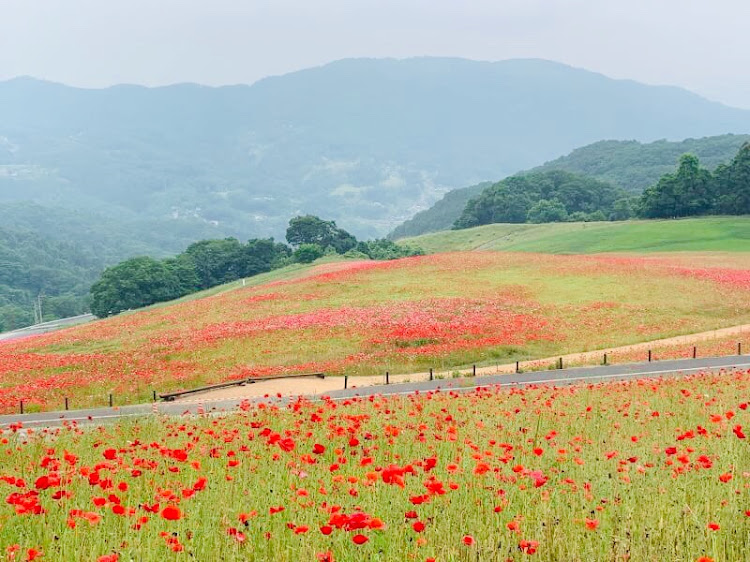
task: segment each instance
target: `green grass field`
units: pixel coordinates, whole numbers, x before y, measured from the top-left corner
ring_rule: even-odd
[[[536,252],[560,254],[582,254],[627,252],[650,253],[687,251],[698,252],[750,252],[750,217],[712,217],[692,219],[613,222],[526,224],[496,224],[456,231],[446,231],[400,240],[401,244],[418,246],[429,252],[473,250],[486,250]]]

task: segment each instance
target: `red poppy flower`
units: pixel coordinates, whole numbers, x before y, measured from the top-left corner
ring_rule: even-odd
[[[370,539],[364,535],[360,534],[359,534],[352,536],[352,540],[355,544],[360,545],[365,544]]]
[[[173,521],[181,519],[182,514],[179,508],[173,505],[169,505],[162,510],[161,515],[164,519]]]

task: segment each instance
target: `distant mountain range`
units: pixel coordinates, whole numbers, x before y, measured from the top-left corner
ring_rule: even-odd
[[[513,60],[493,63],[441,58],[417,58],[404,60],[345,60],[244,86],[213,88],[189,84],[158,88],[119,86],[98,90],[85,90],[24,78],[0,83],[0,204],[27,200],[63,213],[68,209],[101,218],[101,223],[130,233],[139,246],[171,251],[188,240],[212,236],[282,236],[289,217],[311,212],[333,220],[359,237],[382,236],[416,212],[428,208],[451,188],[499,178],[540,164],[577,147],[603,139],[630,139],[645,141],[750,132],[750,111],[729,108],[678,88],[649,86],[541,60]],[[28,217],[16,215],[16,222],[28,222]]]
[[[646,144],[635,141],[600,141],[577,149],[568,154],[522,173],[544,172],[554,170],[561,170],[591,176],[623,188],[633,193],[639,193],[654,183],[663,175],[674,170],[681,155],[688,153],[697,155],[704,166],[712,169],[721,163],[730,162],[744,142],[750,142],[750,135],[734,135],[733,134],[674,142],[662,140]],[[389,238],[396,239],[449,229],[460,216],[469,200],[477,196],[493,182],[484,183],[450,191],[430,208],[422,211],[400,225],[389,234]]]

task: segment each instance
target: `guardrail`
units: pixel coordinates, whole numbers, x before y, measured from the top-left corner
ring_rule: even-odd
[[[204,386],[186,390],[167,393],[162,393],[158,394],[159,398],[165,401],[172,401],[181,396],[234,386],[242,386],[270,380],[297,378],[309,378],[313,377],[323,379],[327,376],[323,373],[307,373],[305,374],[292,374],[268,376],[249,378]]]

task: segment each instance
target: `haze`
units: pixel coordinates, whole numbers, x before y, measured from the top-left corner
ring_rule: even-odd
[[[99,87],[120,83],[155,85],[188,82],[216,85],[253,82],[265,76],[279,74],[348,57],[454,56],[482,60],[533,57],[550,59],[604,73],[615,78],[630,78],[647,83],[679,85],[729,105],[750,108],[750,75],[746,71],[750,42],[746,29],[750,8],[745,0],[659,0],[606,1],[596,0],[469,0],[461,2],[442,0],[316,0],[283,0],[243,2],[238,0],[133,0],[125,1],[77,0],[0,0],[0,80],[25,75],[86,87]]]

